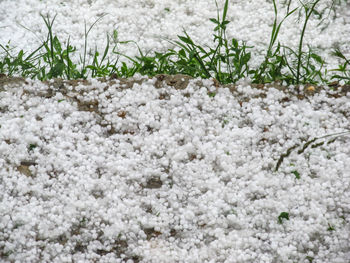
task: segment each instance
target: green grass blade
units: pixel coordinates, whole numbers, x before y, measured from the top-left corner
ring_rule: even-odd
[[[224,22],[225,21],[228,9],[228,2],[230,1],[226,0],[225,3],[223,13],[222,22]]]

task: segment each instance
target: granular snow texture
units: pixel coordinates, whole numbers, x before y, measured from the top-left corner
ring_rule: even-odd
[[[70,82],[11,81],[6,85],[0,76],[0,262],[9,262],[266,262],[349,263],[350,257],[350,135],[345,134],[318,139],[303,150],[306,141],[325,135],[350,131],[350,93],[330,92],[329,86],[312,96],[294,95],[275,88],[257,89],[243,81],[237,88],[220,87],[210,80],[183,79],[185,84],[176,89],[171,81],[159,83],[159,78],[143,79],[138,76],[131,80]],[[213,25],[208,19],[216,16],[215,0],[144,1],[128,0],[76,0],[0,0],[0,45],[10,44],[26,51],[34,51],[46,37],[47,31],[40,14],[57,15],[53,30],[63,42],[68,39],[81,51],[84,46],[84,22],[88,27],[101,18],[88,35],[89,48],[104,47],[106,35],[118,30],[118,40],[135,40],[143,51],[163,51],[172,46],[166,39],[175,40],[184,28],[200,45],[212,44]],[[230,1],[227,18],[232,21],[228,27],[228,36],[247,41],[253,47],[252,65],[258,64],[266,52],[274,16],[272,2],[264,0],[242,1]],[[336,1],[340,3],[322,23],[328,27],[317,26],[321,21],[312,15],[305,37],[305,43],[319,48],[328,63],[325,67],[331,70],[340,63],[329,54],[333,47],[339,47],[346,55],[350,55],[350,7],[348,1]],[[297,47],[302,25],[296,14],[284,22],[278,40],[283,44],[293,48]],[[135,45],[120,45],[120,51],[132,56],[138,55]],[[332,1],[320,1],[319,11],[330,5]],[[279,3],[279,19],[283,18],[286,8]],[[275,168],[280,159],[281,164],[277,172]],[[300,2],[292,1],[291,9]],[[222,12],[223,1],[218,2]]]
[[[155,79],[143,79],[137,78],[131,86],[124,81],[115,80],[111,82],[92,80],[88,83],[50,85],[31,80],[5,86],[0,93],[0,199],[0,248],[2,262],[265,262],[307,262],[309,258],[316,262],[350,262],[350,136],[340,136],[332,143],[306,149],[301,155],[292,150],[275,173],[276,161],[290,148],[318,136],[349,130],[350,93],[330,96],[324,91],[303,99],[276,89],[256,89],[244,84],[232,89],[214,86],[211,80],[190,80],[185,89],[177,89]],[[288,213],[289,219],[279,217],[283,212]]]

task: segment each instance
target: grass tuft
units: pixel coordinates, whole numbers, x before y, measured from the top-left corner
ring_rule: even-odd
[[[287,212],[282,212],[278,217],[278,223],[281,224],[283,223],[283,219],[289,220],[289,213]]]
[[[335,56],[339,58],[343,61],[343,64],[340,64],[337,69],[333,69],[332,71],[338,72],[341,74],[336,74],[331,77],[332,80],[343,80],[345,83],[346,84],[350,85],[350,59],[346,58],[340,50],[339,48],[337,49],[336,49],[331,53]],[[349,69],[348,67],[349,65]]]
[[[264,60],[257,68],[250,68],[251,51],[252,46],[247,46],[246,42],[235,39],[228,39],[226,30],[230,23],[227,17],[229,10],[229,0],[225,0],[221,15],[216,0],[217,14],[216,18],[209,18],[214,25],[213,34],[214,47],[203,47],[194,41],[184,28],[183,35],[179,35],[177,40],[168,41],[176,47],[163,53],[155,52],[151,55],[143,53],[137,43],[133,41],[118,41],[118,33],[115,29],[110,37],[107,33],[106,40],[106,45],[102,53],[96,46],[92,55],[88,55],[88,36],[93,28],[103,17],[98,18],[89,28],[85,23],[84,34],[84,48],[78,63],[72,60],[73,55],[77,52],[76,48],[70,45],[70,37],[64,45],[54,33],[53,28],[56,16],[51,19],[48,15],[41,15],[48,31],[46,39],[38,48],[28,55],[22,50],[15,54],[9,44],[5,45],[0,44],[0,73],[10,76],[20,76],[43,80],[55,78],[72,79],[81,79],[111,76],[123,77],[128,78],[137,73],[151,77],[160,74],[185,74],[193,77],[208,78],[215,78],[222,84],[235,83],[242,79],[249,78],[253,83],[264,84],[278,81],[290,85],[329,83],[336,81],[350,85],[350,62],[339,49],[333,50],[332,55],[338,58],[343,62],[337,68],[330,71],[333,75],[323,69],[326,62],[310,45],[307,52],[303,50],[303,42],[308,22],[311,16],[317,16],[321,19],[325,14],[325,10],[321,11],[316,8],[321,0],[316,0],[305,3],[299,0],[300,6],[290,10],[292,0],[281,3],[287,6],[287,13],[279,23],[277,19],[278,11],[276,1],[273,2],[275,16],[269,43]],[[299,40],[298,50],[296,51],[289,47],[283,46],[277,41],[279,32],[284,21],[296,12],[299,12],[299,19],[304,16],[304,21]],[[130,57],[118,51],[118,46],[125,44],[135,44],[140,54],[135,57]],[[335,12],[335,6],[341,5],[343,1],[335,0],[327,8]]]

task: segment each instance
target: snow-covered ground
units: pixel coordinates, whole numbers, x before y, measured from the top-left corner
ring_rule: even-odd
[[[302,99],[273,88],[260,91],[243,82],[233,94],[226,88],[216,88],[211,80],[191,80],[184,90],[176,89],[164,83],[160,86],[155,78],[140,82],[128,88],[123,88],[124,83],[112,83],[90,80],[91,84],[52,89],[42,82],[28,80],[18,85],[0,86],[0,262],[269,262],[349,263],[350,256],[350,135],[339,136],[333,143],[308,148],[301,154],[296,153],[307,140],[328,134],[350,130],[350,92],[334,98],[324,92]],[[136,40],[144,50],[166,49],[169,44],[158,37],[175,38],[182,26],[200,43],[211,43],[212,25],[207,19],[216,15],[215,1],[142,1],[82,0],[78,1],[0,0],[0,43],[10,43],[27,50],[33,50],[46,33],[39,12],[58,13],[54,31],[65,40],[68,35],[78,48],[83,45],[84,18],[91,25],[101,14],[108,13],[90,33],[90,43],[103,43],[106,33],[118,29],[120,40]],[[233,21],[229,30],[231,36],[242,39],[263,50],[269,39],[273,17],[272,2],[257,0],[253,1],[231,1],[228,18]],[[311,19],[306,41],[329,51],[332,46],[348,47],[350,32],[350,14],[344,3],[336,19],[322,33],[314,26],[319,20]],[[284,24],[280,40],[290,46],[296,45],[299,27],[292,18]],[[296,144],[301,145],[285,157],[277,173],[275,167],[279,157]],[[133,56],[137,51],[133,45],[124,50]],[[289,214],[289,219],[277,220],[283,211]],[[207,91],[216,91],[216,96],[209,96]],[[35,32],[24,29],[20,24]]]
[[[118,82],[113,85],[96,81],[87,86],[80,85],[72,91],[50,92],[45,84],[33,81],[17,87],[11,86],[0,93],[0,172],[1,176],[0,241],[2,261],[55,262],[119,262],[123,257],[143,262],[304,262],[307,256],[314,258],[314,262],[350,262],[350,136],[339,137],[334,143],[305,151],[299,155],[295,151],[285,158],[278,172],[274,172],[277,161],[290,147],[314,137],[349,130],[350,97],[328,98],[324,92],[303,101],[275,89],[263,91],[244,85],[238,87],[239,93],[231,94],[228,89],[219,88],[215,97],[208,96],[208,89],[215,89],[208,79],[201,88],[194,79],[184,90],[177,90],[164,84],[159,90],[155,88],[155,78],[124,90]],[[289,219],[278,224],[278,217],[283,212],[289,213]],[[300,179],[296,179],[294,171],[300,172]]]

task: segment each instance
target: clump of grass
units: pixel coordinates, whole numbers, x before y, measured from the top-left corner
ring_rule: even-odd
[[[130,41],[119,41],[117,31],[113,32],[112,37],[107,34],[105,47],[101,55],[97,46],[89,59],[88,57],[88,36],[93,27],[102,17],[98,18],[88,29],[85,23],[84,49],[79,62],[73,62],[72,57],[77,52],[76,48],[70,45],[70,37],[65,45],[54,35],[53,26],[56,16],[52,19],[47,15],[42,17],[48,30],[47,38],[37,49],[28,55],[22,50],[14,55],[9,45],[0,45],[3,51],[0,57],[0,73],[4,73],[10,76],[20,75],[34,79],[44,80],[53,78],[80,79],[111,76],[124,77],[131,77],[136,73],[143,75],[153,76],[159,74],[185,74],[193,77],[208,78],[216,78],[221,84],[236,83],[239,79],[249,78],[254,83],[268,83],[278,81],[288,84],[308,84],[328,83],[327,71],[322,71],[325,61],[310,46],[307,51],[303,51],[303,41],[308,21],[312,15],[317,13],[316,7],[320,0],[307,3],[300,2],[301,6],[290,11],[291,0],[289,0],[285,17],[278,23],[277,18],[277,6],[275,0],[273,1],[275,16],[269,43],[264,60],[258,68],[250,68],[249,64],[251,57],[249,50],[254,47],[247,46],[246,42],[235,39],[228,39],[226,29],[230,22],[227,18],[229,0],[225,0],[221,16],[216,0],[217,16],[209,20],[215,25],[213,32],[213,39],[214,47],[203,47],[196,43],[185,30],[178,36],[178,40],[168,41],[176,47],[164,53],[155,52],[151,55],[143,53],[137,43]],[[305,18],[297,52],[286,46],[282,46],[277,40],[283,21],[299,10],[299,15],[304,11]],[[338,68],[333,70],[341,73],[331,76],[331,80],[342,80],[350,84],[350,76],[349,61],[338,49],[332,53],[344,61]],[[139,55],[133,58],[119,52],[117,47],[121,44],[136,44]],[[131,62],[121,61],[120,56]],[[118,55],[113,60],[110,55]]]
[[[251,57],[251,53],[246,51],[248,48],[245,42],[238,43],[240,42],[232,37],[231,41],[227,39],[226,29],[230,21],[226,20],[228,9],[228,0],[226,0],[224,5],[222,18],[217,10],[217,18],[212,18],[209,20],[215,24],[214,33],[214,43],[216,43],[216,47],[204,49],[193,41],[185,30],[184,32],[185,36],[179,36],[180,41],[174,41],[181,49],[182,54],[187,54],[189,58],[193,57],[201,72],[201,75],[207,78],[212,77],[216,78],[220,82],[224,84],[229,83],[234,83],[240,79],[246,77],[249,72],[249,68],[248,63]],[[218,10],[217,2],[215,2]]]
[[[254,83],[268,83],[278,81],[285,82],[287,85],[294,84],[298,85],[302,83],[317,84],[318,81],[327,82],[321,71],[325,63],[325,61],[309,47],[309,51],[305,52],[302,50],[304,37],[306,32],[306,27],[311,15],[314,11],[316,6],[320,0],[305,4],[301,2],[303,8],[305,12],[305,19],[299,40],[298,50],[296,51],[286,46],[283,46],[279,43],[275,46],[276,41],[282,24],[289,16],[296,12],[299,8],[289,11],[290,1],[287,9],[287,13],[281,22],[277,23],[277,15],[278,13],[275,0],[273,2],[275,15],[274,22],[270,38],[270,42],[265,59],[258,69],[254,71],[253,80]]]
[[[293,76],[291,83],[295,84],[300,84],[300,82],[305,83],[315,83],[315,77],[319,76],[321,80],[323,80],[321,70],[325,62],[323,60],[320,56],[315,53],[311,52],[310,46],[308,52],[303,52],[302,48],[303,46],[303,41],[307,25],[311,15],[314,11],[316,6],[320,0],[317,0],[310,4],[306,4],[302,3],[303,8],[305,12],[305,19],[300,38],[298,51],[296,52],[290,49],[292,55],[296,55],[296,62],[297,64],[295,69],[287,62],[288,67]],[[312,62],[313,61],[321,65],[317,70],[315,66]]]
[[[37,74],[36,75],[39,59],[40,61],[40,57],[35,54],[44,46],[42,45],[37,49],[27,56],[25,56],[23,49],[16,54],[18,55],[13,55],[11,51],[13,51],[9,45],[4,46],[0,44],[1,50],[2,49],[4,54],[2,60],[0,63],[0,73],[6,74],[10,76],[18,75],[27,76],[34,78],[36,78]]]
[[[111,45],[110,44],[110,37],[107,33],[106,38],[106,45],[103,52],[101,59],[99,59],[100,54],[96,46],[95,47],[92,60],[92,64],[85,66],[87,62],[86,63],[87,49],[88,45],[87,44],[88,35],[97,22],[103,18],[101,15],[87,30],[86,23],[84,29],[84,53],[83,57],[82,62],[81,74],[82,78],[86,78],[89,74],[92,78],[99,77],[103,77],[115,74],[118,70],[117,65],[120,57],[118,57],[112,61],[108,56]],[[118,32],[114,29],[112,37],[114,44],[113,50],[115,49],[118,43]],[[128,71],[124,71],[125,75],[127,75]]]
[[[137,69],[135,70],[144,75],[153,76],[157,74],[185,74],[193,77],[210,78],[215,78],[220,82],[224,84],[229,83],[234,83],[240,79],[246,77],[249,70],[248,63],[251,57],[251,55],[245,42],[240,42],[235,39],[228,40],[226,33],[227,25],[231,22],[226,19],[229,0],[225,1],[222,17],[217,11],[217,17],[209,20],[215,24],[213,38],[216,45],[214,48],[204,48],[195,42],[185,30],[183,31],[184,35],[179,35],[176,41],[168,41],[178,48],[176,49],[170,49],[164,54],[155,52],[154,56],[145,56],[137,45],[140,55],[135,58],[128,57],[116,51],[116,53],[125,57],[131,61]]]
[[[46,66],[41,67],[37,73],[39,79],[45,79],[58,78],[58,77],[70,79],[81,78],[82,76],[77,69],[77,65],[72,62],[70,58],[70,54],[75,52],[76,48],[72,47],[69,43],[69,37],[65,49],[63,48],[61,43],[57,37],[53,35],[52,27],[56,17],[56,15],[51,21],[49,16],[45,16],[41,15],[48,29],[48,33],[47,40],[42,44],[46,52],[41,55],[43,59],[49,69],[46,73]]]
[[[284,21],[298,9],[296,8],[291,11],[288,10],[286,16],[277,24],[277,16],[278,12],[275,0],[273,0],[274,12],[275,14],[274,21],[270,38],[270,42],[265,56],[265,59],[259,67],[259,68],[252,72],[253,74],[253,83],[269,83],[275,81],[283,81],[285,78],[282,73],[282,68],[286,67],[286,61],[285,56],[281,55],[281,46],[279,42],[276,48],[275,44],[281,27]]]
[[[296,179],[301,179],[300,173],[296,170],[293,170],[291,173],[295,175]]]
[[[65,50],[63,49],[61,44],[57,37],[53,35],[52,27],[56,17],[51,20],[48,16],[42,17],[48,29],[48,35],[46,40],[34,51],[29,55],[25,57],[23,50],[19,51],[17,55],[11,55],[9,46],[4,47],[1,44],[0,47],[5,51],[5,55],[0,63],[0,72],[11,76],[19,74],[24,77],[29,77],[33,79],[37,79],[42,80],[60,77],[69,79],[74,78],[79,78],[82,76],[76,70],[76,65],[72,63],[69,55],[77,50],[69,44],[69,39]],[[43,48],[45,52],[41,52]]]
[[[281,224],[283,223],[283,219],[288,220],[289,220],[289,213],[287,212],[281,212],[279,216],[278,217],[278,223]]]
[[[333,69],[332,71],[339,72],[339,74],[336,74],[331,77],[331,79],[339,80],[343,80],[345,83],[346,84],[350,85],[350,60],[343,55],[343,54],[338,47],[331,53],[335,56],[343,60],[343,63],[339,65],[337,69]],[[349,65],[349,69],[348,67]]]
[[[28,151],[33,151],[36,147],[37,149],[37,145],[35,144],[29,144],[28,149]]]
[[[45,80],[54,78],[73,79],[84,79],[89,76],[94,77],[103,77],[112,74],[116,71],[116,65],[118,61],[110,61],[107,57],[110,45],[108,34],[107,36],[107,43],[101,59],[98,59],[100,55],[96,48],[93,56],[92,63],[87,65],[87,41],[88,35],[93,27],[102,17],[98,19],[87,29],[85,24],[84,47],[83,55],[80,59],[81,68],[78,70],[78,64],[73,62],[71,58],[74,53],[78,51],[76,48],[70,45],[70,37],[64,46],[58,37],[54,35],[53,26],[56,16],[51,19],[48,14],[47,16],[41,15],[48,31],[46,40],[34,51],[26,57],[23,50],[19,51],[17,55],[12,55],[10,46],[8,45],[4,46],[0,44],[5,54],[0,62],[0,73],[5,73],[9,76],[20,75],[24,77],[29,77],[33,79]]]
[[[328,226],[327,231],[335,231],[335,227],[333,226],[329,223],[328,222]]]

